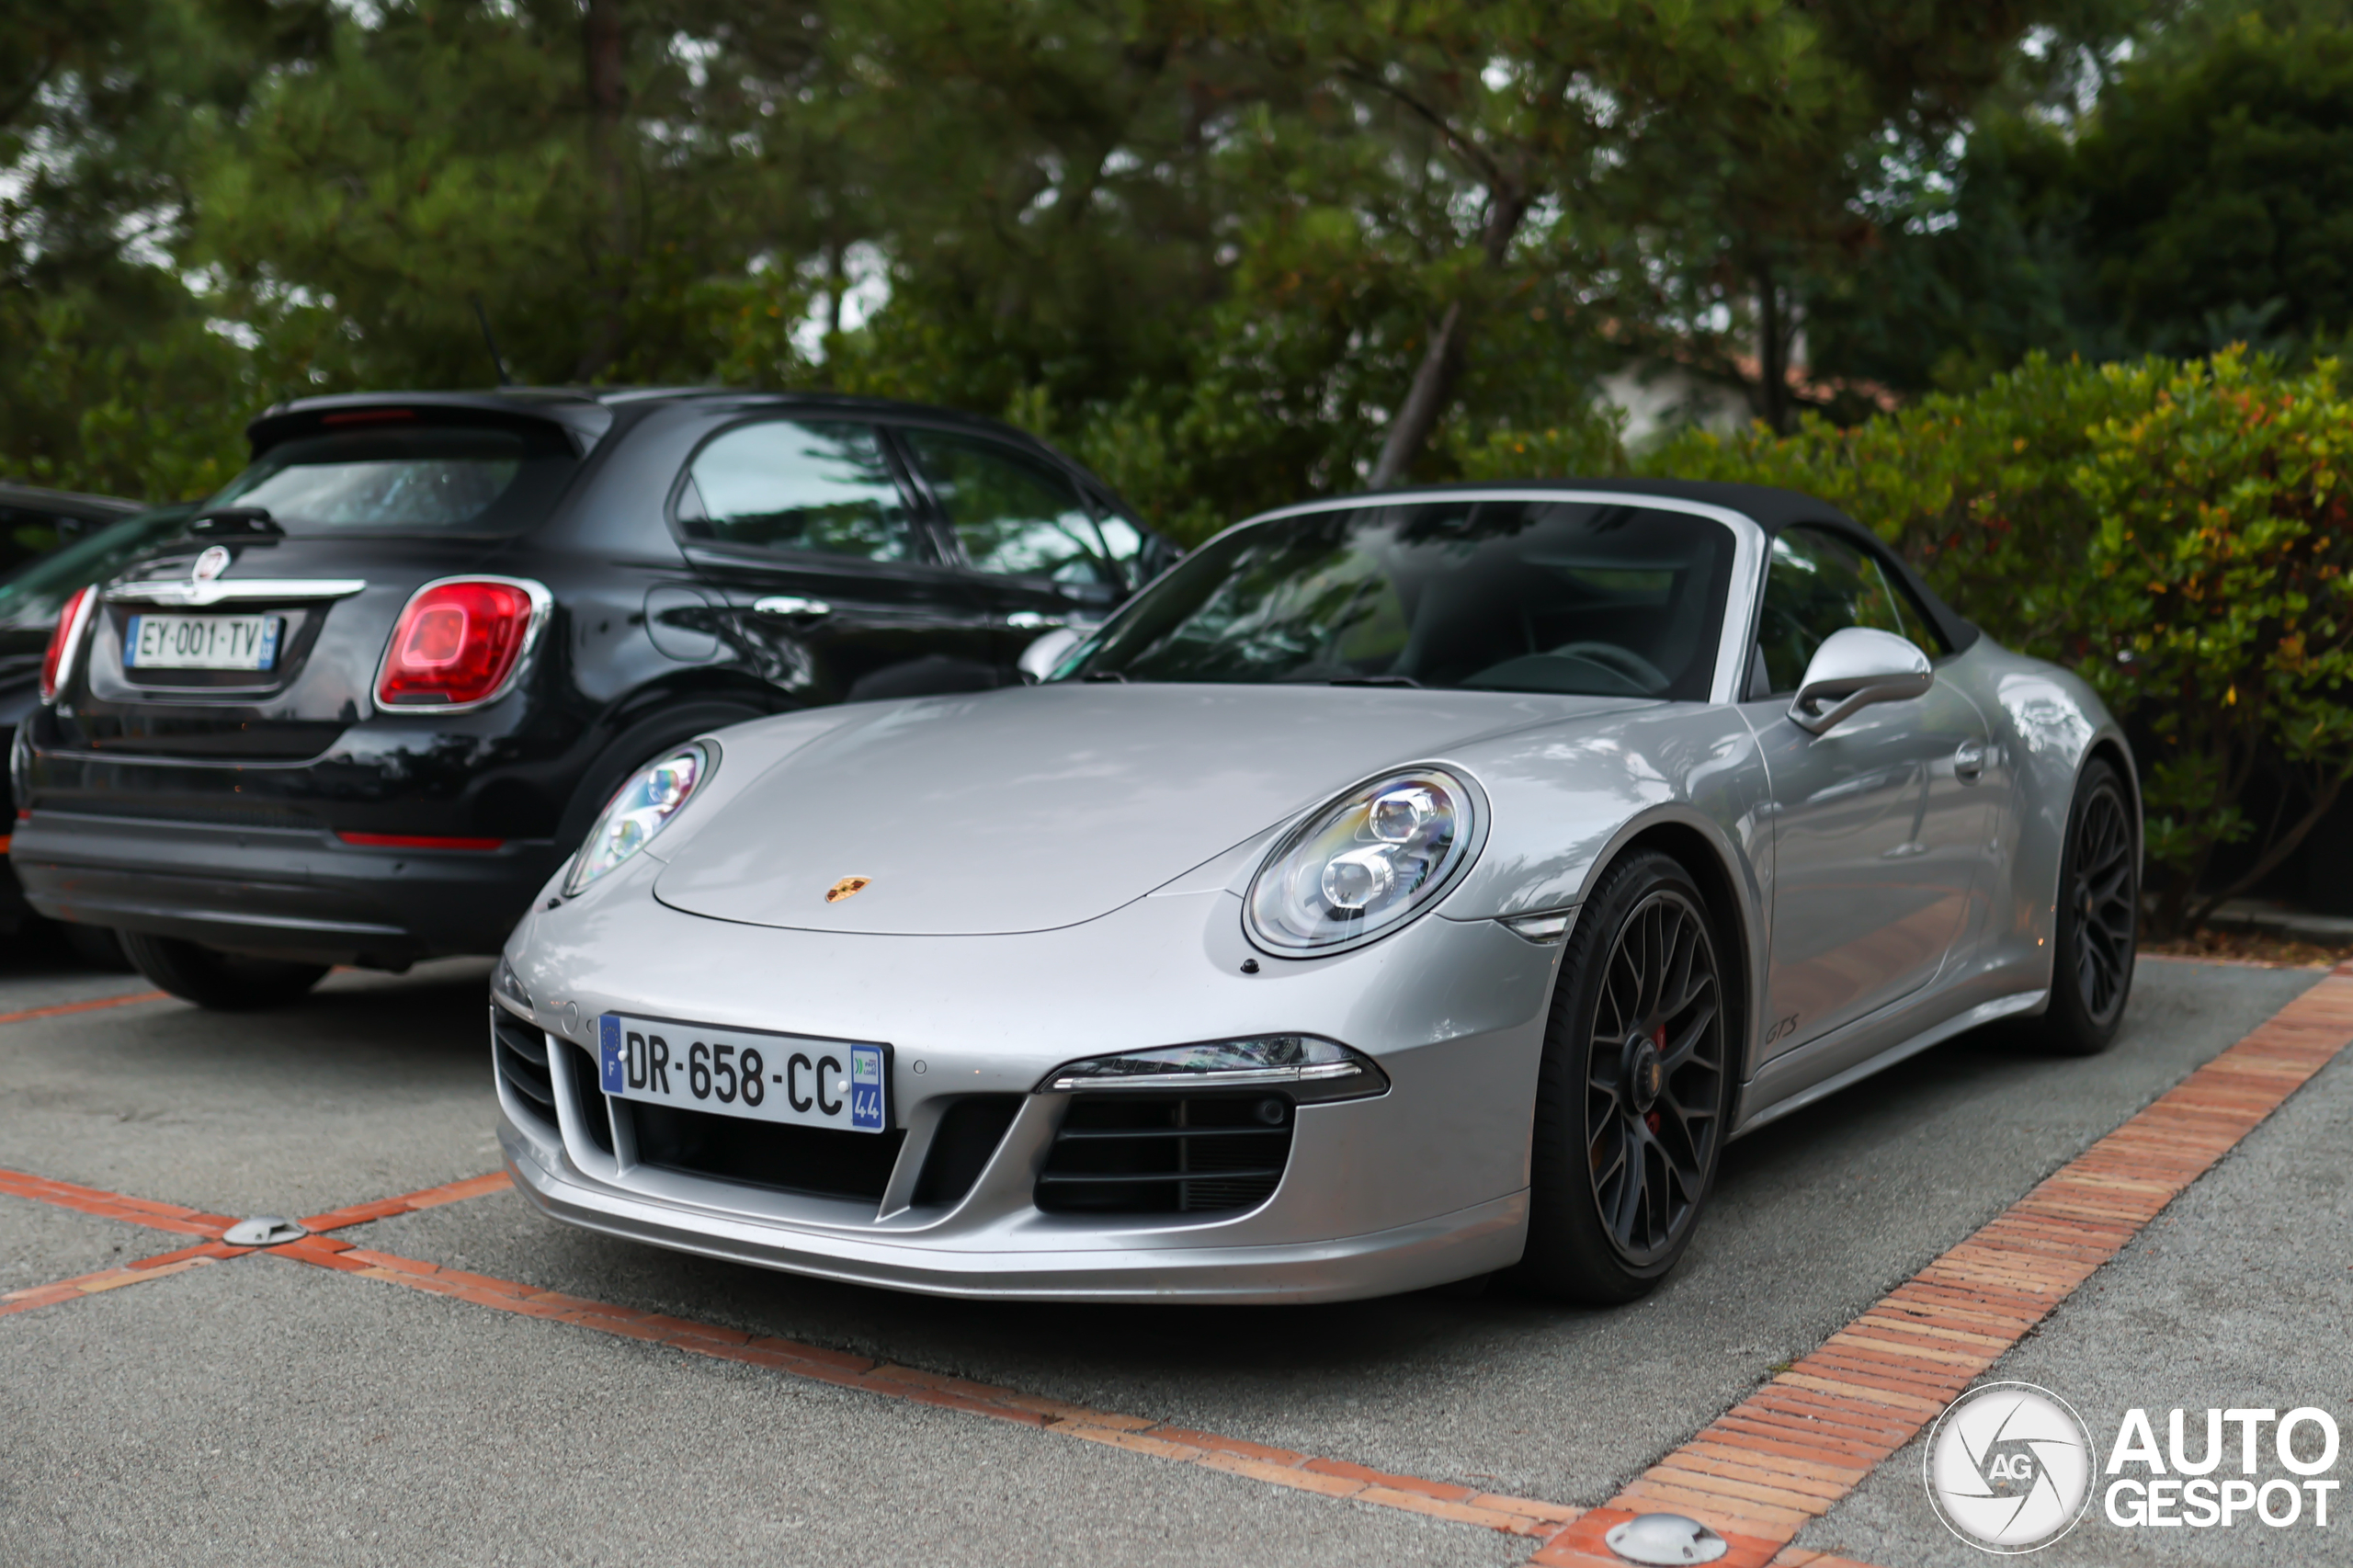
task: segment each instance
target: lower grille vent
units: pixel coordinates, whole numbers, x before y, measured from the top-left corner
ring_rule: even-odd
[[[1008,1131],[1024,1096],[1017,1095],[975,1095],[960,1099],[947,1108],[936,1131],[915,1187],[913,1201],[916,1207],[950,1206],[965,1198]]]
[[[601,1089],[595,1058],[585,1049],[560,1037],[555,1040],[554,1065],[569,1076],[573,1098],[582,1127],[592,1143],[608,1156],[615,1152],[609,1104]]]
[[[494,1003],[490,1007],[494,1064],[500,1078],[528,1113],[532,1114],[551,1131],[559,1126],[546,1037],[540,1030]]]
[[[608,1101],[616,1114],[631,1117],[639,1161],[688,1174],[813,1195],[881,1200],[904,1138],[904,1130],[861,1133],[777,1124],[643,1102]]]
[[[1287,1167],[1294,1123],[1294,1108],[1282,1096],[1229,1091],[1189,1095],[1125,1092],[1074,1095],[1034,1192],[1038,1208],[1050,1211],[1099,1213],[1217,1213],[1254,1208],[1271,1196]]]

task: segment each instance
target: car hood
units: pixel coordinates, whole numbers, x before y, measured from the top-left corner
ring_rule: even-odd
[[[689,813],[659,847],[668,860],[654,886],[659,901],[688,913],[736,922],[836,932],[922,935],[999,934],[1055,928],[1096,918],[1161,886],[1383,767],[1433,758],[1475,738],[1629,704],[1606,699],[1488,693],[1290,686],[1056,685],[881,706],[870,719],[842,724],[778,762],[699,822]],[[828,903],[826,892],[847,878],[869,879],[860,892]]]

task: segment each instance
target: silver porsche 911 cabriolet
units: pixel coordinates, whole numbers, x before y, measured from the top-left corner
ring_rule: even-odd
[[[1415,1290],[1515,1267],[1538,1287],[1592,1302],[1631,1300],[1665,1276],[1690,1239],[1727,1141],[1971,1027],[2009,1017],[2060,1052],[2098,1051],[2114,1035],[2132,978],[2141,822],[2132,765],[2118,724],[2074,674],[2005,651],[1949,610],[1864,528],[1801,494],[1714,484],[1563,484],[1392,493],[1290,508],[1233,527],[1172,569],[1029,687],[790,713],[720,731],[660,756],[626,786],[512,937],[494,984],[494,1046],[506,1160],[522,1192],[555,1218],[655,1244],[846,1280],[961,1296],[1249,1301],[1336,1300]]]

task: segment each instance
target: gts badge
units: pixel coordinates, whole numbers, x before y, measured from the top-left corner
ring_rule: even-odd
[[[870,884],[871,879],[864,876],[849,876],[837,881],[824,894],[824,902],[830,904],[837,903],[855,895]]]
[[[1764,1036],[1764,1044],[1769,1046],[1793,1033],[1799,1021],[1798,1015],[1791,1015],[1772,1025]]]

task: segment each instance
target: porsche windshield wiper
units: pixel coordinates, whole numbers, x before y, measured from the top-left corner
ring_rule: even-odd
[[[1081,678],[1084,683],[1127,683],[1127,677],[1120,672],[1107,670],[1086,672]]]
[[[1379,687],[1420,688],[1423,684],[1415,678],[1399,675],[1375,675],[1336,678],[1324,683],[1331,686],[1352,687]]]

